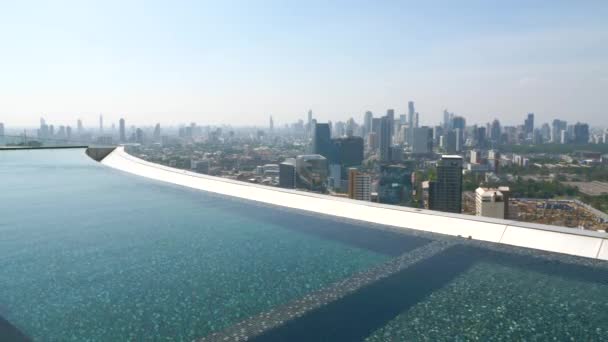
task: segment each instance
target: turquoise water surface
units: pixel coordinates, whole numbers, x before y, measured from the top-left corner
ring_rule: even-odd
[[[203,192],[198,192],[158,183],[110,169],[89,159],[82,149],[72,150],[17,151],[0,151],[0,177],[2,184],[0,203],[0,315],[35,340],[148,340],[152,339],[189,340],[206,335],[280,304],[295,299],[331,283],[388,260],[393,252],[367,246],[364,238],[352,242],[327,235],[327,231],[350,229],[352,225],[268,208]],[[306,227],[328,227],[322,234]]]

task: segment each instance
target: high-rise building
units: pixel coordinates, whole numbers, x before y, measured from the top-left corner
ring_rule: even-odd
[[[67,140],[71,140],[72,136],[72,130],[71,126],[67,126],[66,129],[66,136]]]
[[[364,116],[363,135],[365,138],[372,130],[372,126],[373,114],[371,111],[367,111]]]
[[[99,132],[102,133],[103,133],[103,117],[100,113],[99,120]]]
[[[361,165],[364,157],[363,137],[347,137],[332,139],[332,152],[330,155],[329,164],[339,164],[344,167],[349,167]]]
[[[414,102],[409,100],[408,105],[408,133],[407,142],[410,147],[413,143],[413,139],[414,133],[413,134],[414,128],[414,121],[415,111]]]
[[[137,128],[136,131],[136,142],[140,144],[143,144],[144,142],[144,133],[142,129],[141,128]]]
[[[374,150],[379,148],[381,125],[382,118],[373,118],[372,121],[372,130],[373,136],[371,140],[373,141],[373,146],[372,148],[370,144],[370,148]]]
[[[507,187],[500,187],[496,189],[480,187],[476,189],[476,215],[479,216],[501,219],[507,219],[509,212],[509,199],[510,189]]]
[[[358,200],[367,201],[371,201],[371,176],[360,172],[355,168],[349,168],[348,185],[348,194],[349,198]]]
[[[574,126],[574,143],[579,144],[585,144],[589,143],[589,137],[590,137],[588,124],[582,123],[577,122]]]
[[[273,118],[271,115],[269,118],[269,130],[272,132],[274,129],[274,125]]]
[[[0,136],[2,136],[2,138],[5,134],[5,130],[4,123],[0,122]]]
[[[449,154],[455,154],[457,151],[457,145],[458,141],[456,132],[453,130],[449,130],[445,136],[444,137],[444,151]]]
[[[554,119],[552,123],[551,132],[551,142],[556,143],[561,143],[562,139],[562,131],[567,129],[567,122],[558,119]]]
[[[77,132],[79,136],[82,136],[84,132],[83,124],[81,119],[78,119],[77,122]]]
[[[126,137],[126,133],[125,122],[124,118],[121,118],[119,121],[119,140],[122,144],[123,143],[127,141]]]
[[[478,150],[471,150],[470,153],[470,163],[473,164],[479,164],[481,161],[481,152]]]
[[[299,155],[296,159],[296,183],[297,187],[307,189],[313,191],[318,191],[323,192],[326,190],[328,169],[327,159],[321,155],[317,154],[311,155]]]
[[[382,165],[380,168],[380,177],[378,183],[378,200],[380,203],[409,205],[411,200],[412,186],[411,179],[412,175],[412,171],[406,167],[397,165]]]
[[[432,152],[433,146],[433,132],[431,128],[426,126],[422,126],[424,127],[415,128],[414,133],[412,149],[412,154],[427,154]]]
[[[313,154],[317,154],[321,155],[327,159],[332,161],[333,157],[332,154],[333,150],[332,146],[330,129],[329,124],[325,123],[319,123],[313,122],[312,152]]]
[[[296,185],[296,158],[288,158],[283,162],[279,164],[279,186],[283,188],[288,188],[293,189]]]
[[[160,123],[157,123],[155,126],[153,133],[153,138],[154,142],[160,142],[161,140],[161,130]]]
[[[490,132],[490,138],[493,143],[500,143],[501,136],[502,132],[500,121],[496,119],[492,122]]]
[[[380,123],[379,149],[380,151],[380,160],[383,162],[390,162],[391,158],[390,152],[391,144],[391,136],[390,131],[391,127],[390,123],[390,119],[387,115],[381,118]]]
[[[443,155],[437,165],[436,180],[429,181],[429,209],[447,212],[460,213],[462,205],[462,176],[463,162],[461,156]]]
[[[450,114],[446,108],[443,113],[443,127],[446,131],[450,129],[451,129],[450,118]]]
[[[306,129],[308,137],[311,137],[313,129],[314,129],[313,124],[313,115],[312,110],[310,110],[308,111],[307,124]]]
[[[526,135],[526,137],[533,133],[534,129],[534,113],[528,113],[527,117],[524,122],[524,131]]]

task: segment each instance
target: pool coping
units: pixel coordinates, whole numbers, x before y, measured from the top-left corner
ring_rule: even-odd
[[[433,211],[424,209],[410,208],[343,198],[297,190],[286,189],[244,182],[187,171],[146,161],[128,154],[122,146],[118,146],[99,162],[103,165],[129,173],[148,178],[196,189],[280,206],[396,227],[463,237],[472,239],[554,252],[608,261],[608,234],[561,227]],[[96,149],[91,147],[86,150]]]

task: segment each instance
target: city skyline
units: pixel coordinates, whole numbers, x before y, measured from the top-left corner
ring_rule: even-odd
[[[32,4],[10,3],[0,14],[0,30],[6,52],[0,65],[0,120],[15,126],[32,125],[40,116],[66,124],[78,117],[90,122],[100,113],[115,123],[123,115],[135,124],[154,121],[168,124],[193,121],[207,124],[266,125],[268,116],[272,114],[277,126],[298,120],[311,107],[321,121],[357,118],[369,109],[377,114],[394,107],[397,115],[407,113],[407,100],[414,99],[426,125],[439,122],[444,108],[480,123],[499,118],[507,124],[515,124],[524,113],[535,112],[539,122],[548,122],[555,118],[601,124],[608,102],[602,94],[608,92],[608,34],[605,21],[608,5],[600,1],[586,1],[583,7],[560,1],[522,2],[500,4],[439,2],[432,4],[387,2],[379,4],[310,2],[293,4],[240,2],[228,4],[184,2],[168,5],[111,2],[98,3],[76,2],[64,9],[36,0]]]

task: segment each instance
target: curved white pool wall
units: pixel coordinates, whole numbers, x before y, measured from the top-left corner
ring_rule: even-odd
[[[608,235],[586,231],[551,226],[523,223],[514,221],[493,219],[387,205],[333,197],[325,195],[259,185],[210,176],[173,168],[145,161],[127,154],[121,145],[101,160],[101,163],[113,168],[144,177],[200,190],[291,208],[391,226],[463,237],[470,237],[474,239],[598,259],[608,260]]]

